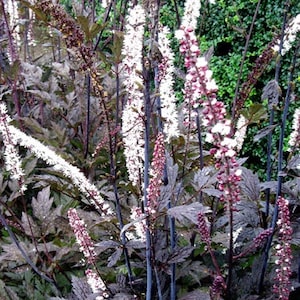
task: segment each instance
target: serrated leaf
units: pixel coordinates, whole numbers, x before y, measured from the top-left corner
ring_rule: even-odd
[[[32,174],[31,173],[35,168],[37,164],[38,158],[34,157],[30,157],[30,158],[25,160],[24,158],[24,160],[25,164],[24,162],[24,168],[23,168],[26,175]]]
[[[179,300],[209,300],[211,299],[210,296],[209,292],[205,292],[200,290],[196,290],[196,291],[191,292],[187,294],[182,297],[179,298]]]
[[[60,230],[61,229],[59,224],[56,223],[58,217],[62,216],[61,215],[62,206],[59,206],[54,209],[51,210],[46,217],[42,224],[42,231],[43,235],[47,235],[53,233],[53,235],[56,231],[56,229],[58,226]]]
[[[0,257],[0,261],[9,261],[17,263],[17,265],[20,265],[27,262],[20,251],[14,243],[12,244],[5,244],[1,245],[2,251]],[[33,245],[28,245],[21,241],[20,240],[19,245],[32,259],[33,253],[35,257],[35,250]]]
[[[107,267],[111,267],[115,265],[117,263],[121,256],[123,252],[123,250],[119,247],[108,259],[108,263]]]
[[[277,127],[279,125],[277,124],[273,125],[266,126],[265,128],[264,128],[258,131],[258,133],[254,136],[253,141],[256,142],[260,140],[261,139],[266,136],[273,131],[273,129]]]
[[[36,17],[41,20],[45,22],[47,22],[49,17],[43,12],[39,9],[35,7],[37,6],[31,4],[30,2],[23,0],[21,0],[22,4],[23,4],[27,7],[33,10],[34,12]]]
[[[298,171],[299,173],[299,169],[298,167],[300,164],[300,155],[296,155],[294,156],[289,160],[287,165],[287,169],[292,170]]]
[[[178,165],[174,163],[172,157],[167,152],[166,159],[166,172],[167,170],[168,181],[167,185],[163,185],[161,188],[161,192],[159,201],[159,211],[163,210],[169,203],[173,193],[176,188],[176,182],[178,174]]]
[[[98,34],[98,33],[106,26],[98,23],[94,23],[90,26],[89,31],[89,37],[90,41],[94,39]]]
[[[24,212],[22,212],[21,224],[25,231],[26,235],[30,236],[39,237],[41,236],[40,228],[34,221],[32,217]]]
[[[84,16],[77,16],[77,20],[81,28],[85,35],[87,40],[90,40],[89,23],[89,21],[88,17]]]
[[[86,300],[91,293],[92,291],[90,287],[85,278],[79,278],[72,276],[72,291],[77,298],[75,299],[80,300]]]
[[[222,193],[221,191],[215,188],[204,188],[203,190],[202,188],[202,192],[208,195],[209,196],[211,196],[219,198],[221,197]]]
[[[213,243],[219,244],[226,248],[228,248],[229,244],[229,237],[228,233],[226,233],[218,231],[219,232],[215,232],[217,233],[211,237],[213,238],[211,238]]]
[[[257,174],[254,173],[250,170],[245,168],[241,168],[242,170],[242,180],[240,183],[240,187],[243,195],[245,195],[249,200],[254,201],[258,201],[260,198],[260,182]]]
[[[264,119],[266,119],[268,115],[266,108],[261,104],[257,103],[253,103],[250,107],[247,108],[242,110],[242,113],[247,120],[249,120],[249,124],[253,123],[257,123]]]
[[[188,246],[180,248],[174,250],[172,254],[169,256],[168,261],[169,264],[178,263],[185,261],[186,258],[191,254],[194,249],[194,247]]]
[[[120,233],[120,237],[121,237],[123,233],[127,231],[130,227],[134,226],[135,223],[142,222],[145,218],[146,220],[146,216],[143,215],[141,216],[140,217],[125,225],[123,227]]]
[[[279,97],[281,96],[282,92],[277,81],[276,80],[272,80],[268,82],[263,89],[263,92],[261,98],[262,100],[267,99],[268,99],[268,108],[271,109],[277,106],[278,105]]]
[[[196,224],[198,223],[198,214],[199,212],[208,213],[210,210],[210,208],[203,206],[201,203],[197,202],[196,203],[192,203],[188,205],[182,205],[174,207],[168,209],[167,214],[173,217],[179,221],[179,222],[183,222],[187,219],[193,223]]]
[[[42,100],[49,100],[49,101],[51,100],[51,96],[48,92],[44,91],[36,90],[29,90],[31,89],[27,90],[27,92],[39,97]]]
[[[20,299],[17,295],[10,287],[5,285],[5,284],[1,279],[0,282],[0,299],[5,299],[16,300],[20,300]]]
[[[53,198],[50,198],[50,186],[48,186],[38,193],[37,198],[37,199],[33,197],[32,200],[32,205],[34,216],[35,216],[41,221],[45,220],[48,215],[49,215],[53,202]]]
[[[97,255],[98,254],[105,251],[110,248],[116,248],[120,246],[121,245],[117,242],[108,240],[109,241],[102,241],[98,243],[95,244],[95,250],[97,251]]]
[[[136,249],[140,249],[145,248],[146,244],[145,246],[145,242],[138,240],[129,240],[126,244],[127,247],[130,247]]]
[[[201,190],[208,182],[210,178],[211,180],[213,168],[211,167],[205,167],[202,169],[197,171],[194,176],[193,185],[194,187],[197,191]]]

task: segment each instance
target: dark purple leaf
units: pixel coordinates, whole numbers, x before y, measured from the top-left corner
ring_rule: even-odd
[[[111,267],[115,265],[117,263],[121,256],[123,252],[124,251],[120,248],[116,248],[118,249],[108,258],[108,263],[107,267]]]
[[[170,256],[169,255],[168,262],[169,264],[183,262],[191,253],[194,249],[194,247],[188,246],[180,248],[176,249],[175,250]]]
[[[210,209],[209,208],[204,206],[200,203],[199,202],[195,202],[187,205],[182,205],[178,206],[168,209],[167,214],[175,218],[180,222],[184,222],[187,219],[195,224],[199,223],[198,222],[198,213],[201,212],[206,213],[210,211]]]
[[[273,129],[277,127],[279,125],[277,124],[273,125],[266,126],[265,128],[264,128],[258,131],[258,133],[254,136],[253,141],[256,142],[258,141],[269,134],[269,133],[273,131]]]

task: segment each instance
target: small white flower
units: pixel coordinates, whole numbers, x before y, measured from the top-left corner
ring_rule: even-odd
[[[164,132],[166,137],[166,141],[168,142],[172,139],[170,138],[179,136],[178,123],[178,116],[176,108],[176,100],[174,91],[172,86],[174,82],[173,78],[174,66],[173,64],[174,56],[170,46],[170,42],[167,37],[169,30],[165,27],[161,26],[158,36],[159,49],[163,55],[163,61],[160,65],[160,69],[163,69],[164,73],[161,79],[159,89],[160,89],[161,109],[161,114],[164,121]]]
[[[201,68],[207,66],[207,62],[205,58],[206,57],[198,57],[196,64],[197,69],[198,68]]]
[[[237,176],[241,176],[242,174],[242,169],[237,169],[235,172],[236,177]]]
[[[182,26],[186,28],[191,28],[196,29],[197,23],[197,19],[198,19],[200,15],[201,1],[197,0],[186,0],[185,5],[184,11],[184,15],[182,19]]]
[[[289,143],[290,148],[295,147],[299,147],[300,139],[300,108],[297,108],[294,113],[293,120],[292,128],[292,132],[290,136]]]
[[[96,299],[99,300],[103,300],[109,297],[108,296],[108,295],[106,287],[104,282],[100,276],[99,275],[99,274],[90,269],[89,268],[86,272],[87,281],[92,290],[94,294],[100,294],[100,296],[97,296]]]
[[[292,46],[292,45],[296,39],[297,35],[297,34],[300,30],[300,14],[297,15],[297,16],[293,18],[287,26],[285,30],[285,33],[283,41],[282,53],[280,54],[284,55],[289,51]],[[278,40],[276,45],[272,48],[275,52],[279,52],[279,49],[280,41]]]
[[[239,152],[242,148],[246,134],[247,130],[247,119],[242,115],[241,115],[238,120],[237,125],[237,129],[234,138],[236,142],[237,146],[236,147],[237,152]]]
[[[139,74],[143,70],[142,63],[143,37],[144,33],[145,15],[144,9],[139,5],[137,5],[131,9],[127,18],[127,23],[125,29],[125,34],[123,44],[122,53],[124,56],[123,64],[124,68],[125,85],[127,93],[127,103],[122,115],[122,130],[124,145],[124,152],[126,160],[126,165],[130,179],[135,186],[138,182],[143,171],[144,151],[144,126],[143,122],[144,110],[143,112],[144,95],[140,89],[143,84],[143,80]]]

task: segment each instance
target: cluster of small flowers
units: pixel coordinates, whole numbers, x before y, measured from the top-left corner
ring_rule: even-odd
[[[46,14],[53,17],[56,23],[56,25],[61,31],[64,36],[68,48],[76,48],[83,43],[84,39],[84,34],[80,28],[72,18],[68,16],[68,15],[60,5],[55,4],[50,0],[44,0],[36,3],[37,8],[42,10]]]
[[[104,201],[95,185],[90,182],[78,168],[70,164],[65,160],[48,147],[44,145],[37,140],[27,135],[15,127],[9,124],[8,129],[10,133],[12,141],[16,144],[18,144],[28,149],[33,153],[39,158],[43,159],[48,165],[52,165],[55,170],[60,172],[66,177],[71,179],[73,183],[87,198],[103,215],[109,215],[113,214],[109,204]]]
[[[260,56],[256,59],[255,64],[252,70],[245,81],[244,82],[238,94],[234,110],[234,115],[236,118],[239,117],[241,109],[243,108],[244,104],[250,93],[253,87],[257,82],[259,78],[262,74],[267,66],[269,65],[271,61],[274,57],[274,51],[272,47],[274,46],[276,40],[272,40],[267,46],[266,48]]]
[[[20,32],[20,28],[19,17],[17,1],[11,0],[7,0],[5,4],[5,9],[8,15],[7,17],[8,19],[8,24],[10,28],[9,28],[13,37],[13,38],[17,45],[20,45],[21,41]],[[9,56],[9,59],[12,63],[13,58]]]
[[[273,233],[273,229],[272,228],[268,228],[268,229],[262,231],[258,236],[254,238],[253,242],[244,250],[239,254],[233,257],[234,260],[236,260],[249,254],[253,251],[262,246],[263,244],[269,236]]]
[[[208,246],[211,242],[211,241],[209,229],[207,223],[207,221],[203,212],[199,212],[198,215],[198,229],[200,234],[201,240],[207,244]]]
[[[226,288],[226,283],[225,285],[224,279],[221,275],[217,275],[214,280],[212,285],[210,289],[210,293],[211,299],[215,300],[216,299],[220,299],[221,294],[223,293]]]
[[[261,246],[269,236],[273,233],[273,229],[271,228],[269,228],[263,231],[256,237],[255,238],[253,242],[254,242],[255,249],[256,248],[257,248]]]
[[[159,90],[161,102],[161,115],[164,121],[164,132],[166,137],[166,141],[169,142],[172,137],[176,137],[179,135],[178,124],[178,116],[176,108],[176,101],[175,94],[173,88],[173,77],[174,67],[173,63],[174,59],[174,55],[172,51],[170,46],[170,42],[167,36],[169,32],[168,28],[164,26],[160,26],[158,37],[159,48],[162,55],[162,60],[158,67],[159,67]]]
[[[296,16],[290,21],[285,30],[282,48],[281,54],[284,55],[290,50],[294,41],[296,40],[297,34],[300,30],[300,14],[299,14]],[[274,47],[273,45],[273,49],[275,52],[279,52],[280,47],[280,43],[279,39]]]
[[[292,132],[290,136],[289,143],[290,149],[297,148],[299,148],[300,144],[300,108],[297,108],[294,113],[293,119]]]
[[[280,243],[275,247],[277,259],[274,263],[277,265],[275,281],[276,282],[273,287],[274,291],[279,297],[279,299],[285,300],[289,300],[290,285],[291,267],[292,253],[291,249],[292,229],[290,222],[290,216],[288,204],[289,204],[288,200],[280,196],[277,201],[279,212],[277,224],[279,231],[278,236]]]
[[[52,22],[54,27],[57,27],[62,33],[65,41],[68,48],[73,50],[76,54],[75,56],[79,65],[79,69],[84,71],[89,70],[93,67],[94,62],[93,60],[94,56],[94,52],[92,48],[84,44],[84,33],[75,21],[65,11],[61,5],[55,4],[50,0],[45,0],[39,2],[36,4],[37,8],[41,9],[45,14],[50,16],[53,18]]]
[[[185,103],[188,113],[202,105],[203,125],[207,127],[208,134],[205,139],[215,146],[209,151],[216,159],[216,168],[220,170],[218,176],[219,184],[219,188],[223,193],[220,199],[229,204],[230,210],[239,199],[240,192],[238,183],[241,179],[241,170],[235,158],[236,154],[235,148],[237,145],[235,140],[231,136],[231,121],[226,119],[226,110],[223,102],[217,101],[216,96],[217,90],[217,86],[208,67],[208,63],[204,57],[200,57],[200,52],[195,32],[197,13],[193,11],[198,6],[192,1],[187,1],[185,15],[184,20],[188,20],[188,22],[183,22],[181,28],[175,33],[180,42],[180,51],[185,57],[185,65],[187,72],[185,86]],[[191,121],[189,114],[188,124]]]
[[[235,204],[240,201],[240,193],[239,182],[241,181],[241,177],[242,171],[239,167],[239,165],[236,160],[234,156],[230,158],[226,158],[216,163],[216,167],[219,168],[219,172],[217,176],[218,181],[219,185],[218,186],[219,190],[223,192],[220,198],[221,201],[227,204],[229,209],[235,210]],[[225,148],[224,153],[228,150]]]
[[[139,207],[133,207],[131,210],[131,214],[130,218],[134,221],[135,233],[136,235],[139,239],[140,240],[144,242],[146,241],[146,232],[147,228],[146,224],[145,215]]]
[[[147,190],[147,207],[150,211],[151,215],[155,214],[157,210],[158,206],[158,199],[160,195],[160,191],[165,163],[166,158],[165,156],[164,137],[162,133],[158,133],[155,143],[150,173],[151,177]]]
[[[4,157],[6,170],[11,173],[12,179],[18,181],[20,187],[20,191],[23,192],[26,190],[26,186],[24,183],[25,179],[24,178],[24,172],[21,166],[21,159],[17,151],[17,145],[11,134],[9,124],[11,120],[7,113],[7,109],[5,104],[2,101],[0,104],[0,131],[2,135],[3,139],[4,147]]]
[[[185,117],[184,124],[190,126],[195,126],[193,119],[197,114],[196,109],[209,98],[214,99],[216,98],[217,86],[212,76],[212,71],[208,69],[208,64],[205,58],[200,56],[200,51],[195,33],[194,28],[189,26],[184,28],[183,24],[180,29],[175,33],[180,42],[180,51],[185,57],[185,66],[187,69],[184,91],[184,98],[185,98],[183,110]]]
[[[96,256],[97,256],[94,250],[94,244],[91,239],[86,229],[86,225],[83,220],[80,219],[77,213],[76,209],[72,208],[68,210],[68,215],[69,223],[73,230],[76,238],[77,243],[80,245],[80,251],[83,253],[89,264],[94,264],[96,260]]]
[[[124,145],[124,152],[126,159],[126,165],[131,182],[135,185],[139,182],[140,176],[143,170],[144,152],[144,124],[143,120],[144,114],[143,108],[144,102],[144,96],[141,87],[143,87],[143,80],[140,75],[142,71],[142,59],[143,39],[145,19],[145,13],[143,9],[140,5],[137,5],[131,9],[127,18],[127,24],[125,28],[125,33],[122,51],[124,58],[123,62],[125,82],[124,82],[127,93],[127,103],[123,111],[122,118],[122,130]]]
[[[235,136],[234,134],[234,139],[236,143],[236,151],[239,152],[242,148],[246,134],[248,125],[247,119],[242,115],[241,114],[237,122]]]
[[[201,1],[195,0],[186,0],[185,3],[184,11],[184,15],[182,19],[181,26],[185,28],[191,27],[192,28],[196,28],[197,26],[197,21],[200,15]]]
[[[50,24],[60,30],[62,34],[66,44],[69,49],[71,49],[70,54],[72,54],[74,59],[78,66],[78,71],[88,72],[91,76],[91,80],[93,88],[95,94],[103,99],[107,99],[107,93],[101,84],[102,79],[97,70],[95,63],[95,53],[92,48],[84,43],[84,33],[78,25],[75,20],[70,17],[65,11],[61,5],[53,3],[51,0],[44,0],[36,3],[36,7],[46,14],[52,17],[51,23]]]
[[[109,136],[113,136],[117,134],[121,130],[120,126],[115,127],[112,131],[107,134],[106,132],[104,136],[104,137],[97,145],[92,155],[94,157],[98,154],[101,149],[107,145],[109,140]]]
[[[87,281],[92,290],[93,294],[97,294],[100,296],[96,296],[95,300],[102,300],[107,299],[109,298],[109,294],[107,291],[107,289],[104,282],[100,276],[97,273],[90,269],[87,269],[85,272],[87,279]]]

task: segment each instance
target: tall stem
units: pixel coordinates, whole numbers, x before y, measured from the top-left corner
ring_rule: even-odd
[[[86,116],[85,120],[84,139],[84,158],[86,159],[88,154],[89,142],[89,136],[90,118],[90,108],[91,90],[91,79],[89,74],[87,75],[86,76],[86,88],[87,92],[86,105]]]
[[[278,148],[278,160],[277,183],[277,187],[276,200],[280,196],[282,192],[283,176],[282,172],[283,162],[283,151],[285,132],[286,123],[290,102],[291,95],[293,87],[293,78],[298,54],[300,46],[300,41],[296,48],[294,53],[292,65],[290,71],[288,88],[286,94],[283,114],[282,117],[280,132],[280,136]],[[270,249],[273,238],[273,234],[269,236],[266,247],[264,253],[264,257],[263,266],[260,279],[259,286],[259,291],[262,292],[265,273],[266,271],[269,254]],[[276,202],[273,214],[271,226],[274,233],[278,216],[278,206]]]
[[[287,16],[289,4],[287,0],[285,12],[283,18],[283,22],[281,30],[281,35],[280,39],[279,52],[280,54],[277,59],[276,62],[275,76],[275,80],[278,84],[279,81],[281,64],[281,53],[283,45],[284,33],[286,25],[287,20]],[[271,165],[272,143],[272,138],[273,136],[272,131],[268,134],[267,155],[267,169],[266,180],[269,181],[271,180],[271,172],[272,174]],[[267,220],[269,213],[270,193],[270,189],[266,189],[266,213],[265,220]],[[272,126],[274,122],[274,107],[272,106],[270,113],[269,121],[269,125]],[[265,224],[266,226],[267,228],[267,224]]]
[[[244,48],[243,54],[240,66],[240,69],[237,82],[236,84],[234,100],[233,99],[232,114],[232,119],[233,123],[235,121],[236,113],[236,103],[240,85],[241,80],[242,76],[243,68],[246,57],[246,56],[248,49],[251,36],[257,16],[261,2],[261,0],[259,0],[256,6],[255,12],[253,16],[251,25],[250,27],[248,35],[247,33],[246,42]]]
[[[12,64],[14,64],[18,62],[18,56],[15,47],[14,43],[14,39],[12,35],[6,13],[5,6],[3,0],[1,0],[1,4],[2,12],[7,33],[8,37],[9,47],[9,52],[11,59]],[[14,78],[12,79],[11,84],[12,96],[16,110],[18,118],[18,121],[20,125],[21,129],[23,129],[23,123],[21,119],[21,105],[19,99],[17,83],[17,76],[18,75],[14,74]]]
[[[143,194],[144,200],[144,206],[146,209],[148,205],[147,196],[147,190],[149,183],[149,161],[150,127],[151,104],[150,93],[150,77],[149,71],[144,68],[145,90],[145,95],[144,99],[145,103],[144,105],[145,109],[145,122],[144,157],[144,196]],[[147,281],[146,300],[152,300],[152,259],[151,255],[152,247],[150,230],[149,229],[151,225],[147,217],[146,224],[147,222],[146,237],[146,255],[147,277]]]

